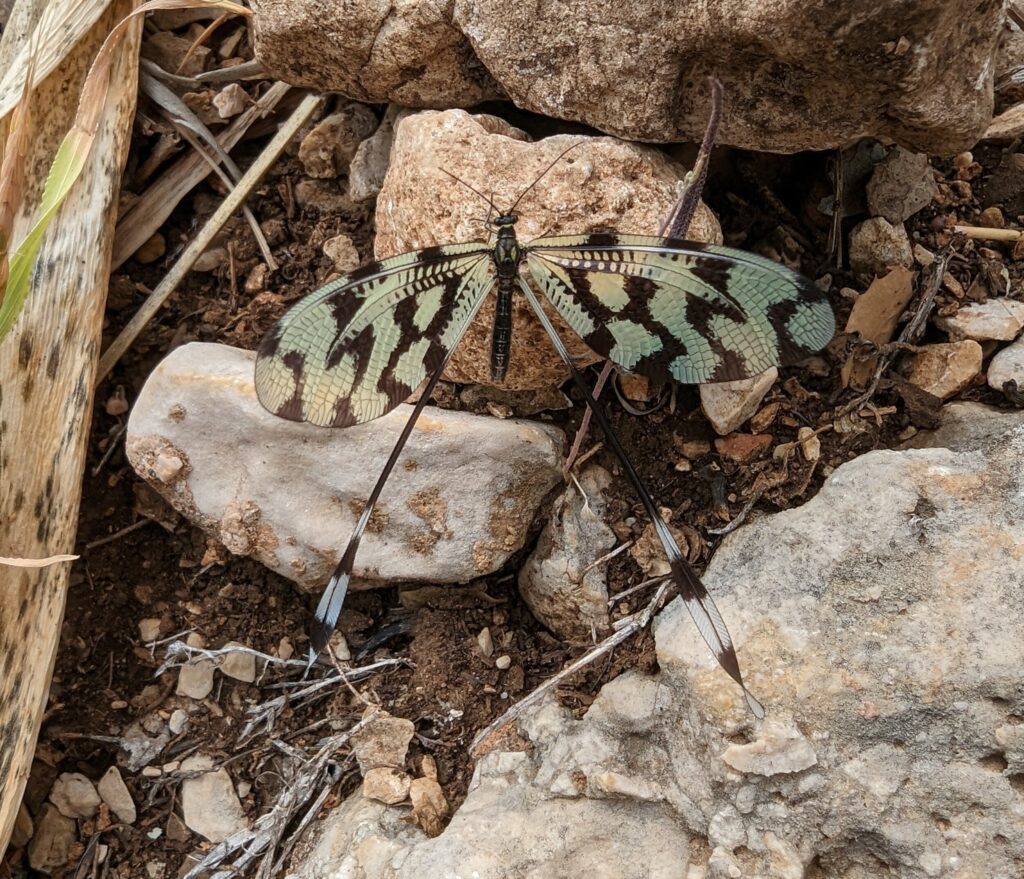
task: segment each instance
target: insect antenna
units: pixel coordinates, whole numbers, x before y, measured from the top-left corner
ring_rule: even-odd
[[[500,215],[501,211],[493,202],[492,200],[468,183],[445,169],[441,169],[444,173],[473,192],[486,202],[495,213]]]
[[[510,214],[514,213],[515,209],[522,200],[552,169],[567,153],[579,146],[583,142],[577,141],[561,152],[545,169],[519,196],[506,213]]]
[[[743,681],[732,640],[720,612],[696,573],[684,559],[679,547],[606,417],[601,406],[595,400],[572,358],[528,284],[520,277],[519,284],[559,355],[569,369],[574,382],[581,393],[631,482],[650,518],[668,559],[673,579],[677,586],[680,596],[703,638],[711,649],[720,665],[741,688],[749,708],[757,718],[765,717],[764,707],[747,689]]]

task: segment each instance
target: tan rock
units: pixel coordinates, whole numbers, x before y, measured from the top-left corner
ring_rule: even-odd
[[[62,773],[55,782],[49,794],[49,799],[60,811],[64,815],[70,818],[90,818],[94,816],[101,802],[101,798],[92,782],[85,776],[79,773]]]
[[[380,710],[371,722],[352,737],[352,747],[361,771],[365,775],[371,769],[379,767],[401,767],[404,763],[409,744],[414,733],[414,724],[408,719],[394,717]]]
[[[901,223],[928,205],[939,192],[928,157],[921,153],[914,153],[896,146],[875,168],[866,188],[868,208],[871,214],[883,217],[892,223]]]
[[[408,774],[396,767],[375,767],[367,771],[364,777],[362,791],[364,797],[388,804],[396,804],[405,801],[409,795],[411,780]]]
[[[775,438],[768,434],[749,434],[735,433],[728,436],[717,438],[715,442],[715,448],[722,457],[737,463],[747,463],[755,459],[771,448]]]
[[[573,142],[581,144],[538,181],[516,209],[521,218],[516,228],[523,242],[545,234],[570,234],[612,228],[637,234],[655,234],[677,197],[677,186],[685,171],[657,151],[607,138],[556,136],[534,143],[504,121],[487,116],[472,116],[462,111],[417,113],[398,123],[389,169],[377,203],[375,252],[379,258],[431,245],[485,239],[482,221],[488,206],[466,187],[454,183],[445,170],[487,195],[501,210],[509,208]],[[514,300],[511,359],[504,387],[518,390],[562,383],[568,373],[521,295]],[[488,297],[448,366],[446,377],[454,381],[490,384],[489,356],[495,297]],[[709,210],[701,204],[691,225],[690,238],[701,241],[720,241],[720,228]],[[599,359],[557,319],[570,352],[584,364]]]
[[[249,822],[245,815],[229,774],[224,768],[214,770],[212,757],[196,753],[181,764],[181,769],[186,772],[201,771],[201,775],[185,779],[181,786],[181,802],[184,823],[192,830],[214,843],[221,842],[236,832],[249,826]]]
[[[28,848],[29,862],[32,868],[48,875],[67,865],[72,847],[78,840],[75,821],[61,814],[55,806],[47,803],[43,805],[41,812],[36,822],[35,831]]]
[[[232,651],[220,660],[220,670],[225,675],[241,682],[252,683],[256,676],[256,658],[253,654],[242,651]],[[225,644],[225,648],[248,646],[238,642],[232,641]]]
[[[882,217],[873,217],[858,224],[850,233],[849,252],[850,267],[853,271],[880,276],[897,266],[909,267],[913,265],[913,255],[908,235],[902,224],[892,224]]]
[[[362,104],[352,102],[337,112],[326,117],[310,130],[302,140],[299,147],[299,159],[307,175],[314,178],[333,178],[346,173],[350,162],[361,142],[371,135],[377,126],[377,118],[370,108]]]
[[[981,371],[982,363],[982,347],[973,339],[956,342],[930,345],[911,357],[905,375],[911,383],[941,399],[948,399],[968,387]]]
[[[361,261],[358,252],[350,238],[343,234],[328,239],[322,246],[323,253],[331,260],[337,273],[347,274],[358,267]]]
[[[699,391],[702,409],[717,433],[724,436],[733,432],[754,415],[765,396],[778,378],[778,369],[773,367],[760,375],[738,381],[703,384],[699,386]]]
[[[440,784],[434,778],[425,777],[414,779],[410,786],[409,796],[413,807],[413,817],[428,836],[434,837],[440,834],[443,828],[443,819],[448,815],[449,807]]]
[[[111,766],[104,775],[97,786],[98,792],[103,801],[107,804],[118,820],[130,825],[135,823],[137,816],[136,806],[126,785],[117,767]]]
[[[663,141],[700,140],[708,113],[704,74],[713,71],[724,83],[727,107],[719,136],[720,143],[782,152],[835,147],[863,137],[882,137],[923,152],[949,155],[973,145],[991,119],[993,58],[1005,15],[1000,4],[971,0],[920,0],[909,15],[905,4],[892,0],[866,5],[855,0],[810,4],[797,0],[724,0],[718,3],[620,3],[586,0],[544,7],[491,0],[457,0],[453,3],[352,3],[342,16],[321,0],[255,0],[255,55],[275,78],[360,99],[416,107],[471,106],[489,98],[507,97],[519,107],[549,116],[579,121],[632,140]]]

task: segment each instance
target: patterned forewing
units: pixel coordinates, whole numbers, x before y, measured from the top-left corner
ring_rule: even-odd
[[[257,396],[264,407],[280,417],[325,426],[342,427],[366,422],[385,414],[410,395],[458,342],[493,281],[489,251],[479,242],[430,248],[373,263],[314,292],[293,306],[267,334],[258,350],[255,376]]]
[[[530,269],[538,286],[566,322],[592,349],[628,371],[662,379],[670,377],[685,383],[727,381],[753,376],[773,366],[797,362],[825,345],[835,333],[834,315],[825,295],[803,277],[770,260],[730,248],[659,238],[596,233],[590,235],[536,239],[525,248]]]

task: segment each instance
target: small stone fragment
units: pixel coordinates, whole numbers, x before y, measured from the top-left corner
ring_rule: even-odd
[[[935,324],[955,339],[965,338],[980,341],[992,340],[1010,341],[1016,338],[1024,328],[1024,302],[1002,297],[990,299],[983,303],[975,303],[961,307],[954,315],[936,318]]]
[[[249,822],[245,815],[230,776],[223,767],[212,772],[214,762],[208,755],[198,754],[187,758],[181,765],[182,771],[210,770],[194,778],[185,779],[181,786],[181,802],[184,821],[188,828],[214,843],[221,842],[236,832],[249,827]]]
[[[138,622],[138,627],[140,635],[140,640],[144,643],[148,643],[156,640],[160,637],[161,631],[161,624],[162,622],[160,618],[144,618]]]
[[[981,211],[978,218],[978,225],[987,228],[1003,228],[1005,225],[1005,218],[1002,211],[998,206],[992,205]]]
[[[161,233],[156,232],[140,246],[136,252],[132,255],[135,260],[142,264],[149,264],[154,262],[162,257],[166,251],[166,242],[164,237]]]
[[[927,267],[934,263],[936,255],[918,243],[913,244],[912,251],[915,263],[922,267]]]
[[[101,779],[97,787],[99,795],[110,808],[119,821],[130,825],[135,823],[137,816],[136,807],[129,791],[117,767],[111,766]]]
[[[395,126],[400,119],[409,114],[408,110],[402,109],[392,104],[388,108],[377,130],[371,136],[360,143],[349,165],[348,194],[354,202],[366,201],[377,196],[381,190],[388,168]]]
[[[1018,389],[1024,389],[1024,336],[1001,350],[990,360],[987,376],[988,385],[998,391],[1002,391],[1006,382],[1012,381],[1016,383]]]
[[[176,690],[177,695],[184,696],[199,700],[204,699],[213,691],[215,665],[210,659],[202,658],[195,658],[190,660],[180,668]]]
[[[218,246],[206,250],[197,258],[191,267],[193,271],[200,272],[214,272],[222,266],[226,264],[228,260],[228,254],[226,248]]]
[[[411,782],[409,794],[413,809],[413,818],[429,837],[434,837],[440,834],[443,829],[443,820],[448,813],[448,804],[439,783],[435,779],[423,777],[415,779]]]
[[[723,436],[734,432],[756,412],[765,396],[778,378],[778,369],[773,367],[768,370],[751,378],[728,382],[701,384],[699,390],[702,410],[718,434]]]
[[[900,265],[909,268],[914,262],[909,238],[902,224],[893,225],[883,217],[873,217],[858,224],[851,232],[849,246],[849,260],[851,269],[856,272],[881,276],[894,267]]]
[[[367,771],[364,777],[362,791],[364,797],[388,804],[397,804],[407,799],[409,795],[411,780],[408,774],[401,770],[394,767],[376,767]]]
[[[289,637],[282,637],[278,644],[277,653],[278,657],[284,660],[290,659],[294,654],[294,646]]]
[[[982,363],[982,349],[979,343],[972,339],[957,342],[929,345],[909,359],[906,375],[908,381],[936,397],[948,399],[966,388],[981,371]]]
[[[57,808],[50,804],[45,804],[36,822],[35,832],[28,847],[29,862],[32,868],[48,875],[67,865],[72,847],[78,840],[75,821],[61,814]]]
[[[489,626],[485,627],[479,633],[477,637],[477,643],[483,656],[488,658],[493,654],[494,646]]]
[[[344,174],[360,143],[370,136],[379,123],[371,108],[353,101],[339,111],[324,118],[304,137],[299,147],[299,159],[307,175],[316,178],[333,178]]]
[[[914,153],[897,146],[875,167],[866,189],[868,209],[871,214],[883,217],[892,224],[901,223],[928,205],[939,192],[927,155]]]
[[[500,670],[507,670],[511,665],[511,657],[507,655],[501,655],[495,661],[495,667]]]
[[[93,783],[85,776],[79,773],[61,773],[55,782],[50,792],[49,799],[60,811],[65,816],[71,818],[90,818],[94,816],[101,802],[101,799]]]
[[[364,776],[370,769],[383,766],[400,767],[404,765],[406,754],[415,729],[414,724],[408,719],[394,717],[383,711],[379,711],[375,718],[365,727],[352,737],[352,748]]]
[[[779,718],[769,717],[763,724],[755,741],[745,744],[731,744],[722,754],[721,760],[736,771],[768,777],[801,771],[817,764],[817,757],[811,744],[800,731],[790,717]]]
[[[173,711],[168,721],[168,728],[173,735],[179,735],[185,729],[188,724],[188,714],[180,708]]]
[[[238,83],[230,83],[213,97],[212,103],[221,119],[229,119],[241,113],[249,105],[249,96]]]
[[[336,271],[346,274],[359,266],[361,260],[359,254],[350,238],[343,234],[331,238],[324,242],[322,248],[323,252],[332,262]]]
[[[242,651],[233,651],[221,659],[219,668],[223,674],[236,680],[248,683],[255,681],[256,675],[256,658],[253,654]],[[225,644],[225,648],[247,646],[237,642],[232,641]]]
[[[747,434],[736,433],[715,439],[715,448],[721,456],[736,463],[748,463],[760,456],[772,446],[774,439],[770,434]]]

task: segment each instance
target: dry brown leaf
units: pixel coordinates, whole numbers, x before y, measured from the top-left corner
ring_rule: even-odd
[[[914,292],[913,286],[914,272],[902,267],[897,267],[881,278],[876,279],[864,293],[855,301],[845,329],[845,333],[856,333],[866,341],[881,345],[892,340],[900,316],[909,304]],[[841,379],[844,387],[864,388],[875,370],[876,359],[851,356],[841,368]]]

